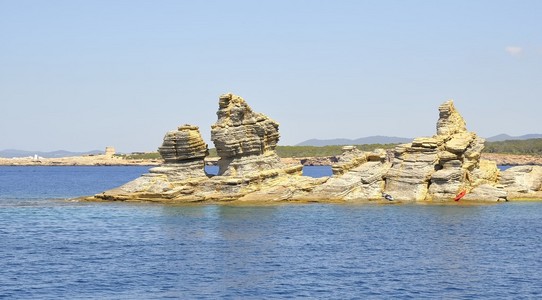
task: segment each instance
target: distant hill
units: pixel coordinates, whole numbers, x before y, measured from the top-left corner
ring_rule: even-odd
[[[412,141],[412,138],[393,137],[387,136],[371,136],[355,139],[330,139],[326,140],[314,139],[307,140],[296,145],[297,146],[319,146],[342,145],[352,145],[375,144],[393,144],[408,143]]]
[[[528,134],[520,136],[511,136],[507,134],[500,134],[495,136],[487,138],[486,137],[486,141],[493,142],[503,141],[510,140],[523,140],[534,139],[538,139],[542,138],[542,134]]]
[[[27,157],[37,155],[41,157],[48,158],[68,157],[75,156],[79,156],[93,154],[103,154],[105,151],[95,150],[84,152],[73,152],[62,150],[53,151],[49,152],[33,151],[20,150],[14,149],[7,149],[5,150],[0,150],[0,157],[8,158],[17,157]]]

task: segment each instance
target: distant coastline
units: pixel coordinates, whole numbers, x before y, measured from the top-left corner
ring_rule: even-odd
[[[86,155],[84,156],[76,156],[53,158],[33,157],[11,158],[0,158],[0,165],[3,166],[146,166],[144,165],[152,166],[161,164],[163,160],[151,159],[125,159],[121,157],[102,155]]]
[[[17,158],[4,158],[0,157],[0,166],[158,166],[164,162],[160,159],[127,159],[123,157],[113,156],[108,156],[103,155],[92,155],[52,158],[35,158],[31,157]],[[495,161],[497,165],[517,166],[518,165],[542,165],[542,156],[530,155],[507,154],[489,153],[482,153],[482,159]],[[282,158],[283,161],[289,163],[298,163],[307,166],[333,165],[336,161],[336,156],[326,156],[324,157],[296,157]],[[219,157],[209,157],[204,161],[208,165],[216,165]]]

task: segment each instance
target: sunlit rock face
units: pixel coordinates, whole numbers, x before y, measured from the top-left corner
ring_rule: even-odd
[[[318,186],[310,193],[310,197],[314,199],[338,199],[353,202],[377,200],[382,200],[382,191],[385,185],[384,176],[392,164],[387,159],[387,154],[385,150],[381,149],[377,149],[372,152],[359,151],[355,146],[345,146],[341,155],[337,157],[337,163],[332,166],[334,176],[322,184]]]
[[[465,199],[473,198],[476,194],[476,187],[484,185],[483,193],[479,193],[478,197],[485,201],[497,201],[505,199],[506,193],[501,189],[497,189],[497,178],[487,175],[497,168],[484,163],[480,168],[480,158],[484,145],[484,140],[472,132],[467,131],[465,121],[456,109],[451,100],[442,104],[439,108],[439,118],[437,122],[437,134],[432,137],[423,137],[414,139],[412,143],[399,146],[395,150],[395,157],[391,168],[386,175],[386,193],[393,194],[396,199],[404,201],[449,201],[454,199],[456,195],[464,191],[469,195]]]
[[[301,176],[302,164],[284,165],[274,150],[279,138],[278,123],[262,114],[254,112],[241,97],[229,94],[220,97],[219,102],[218,121],[212,127],[212,137],[220,157],[219,163],[220,171],[218,176],[206,175],[204,169],[204,158],[208,154],[207,147],[200,135],[198,127],[190,125],[184,125],[173,131],[167,132],[159,151],[165,163],[149,170],[150,172],[122,186],[96,195],[96,199],[115,200],[136,200],[176,202],[250,200],[257,201],[274,201],[289,200],[304,194],[323,181]]]
[[[542,166],[525,165],[521,166],[512,167],[502,172],[500,178],[500,182],[509,193],[509,198],[513,200],[516,199],[520,200],[531,199],[542,199]]]
[[[439,113],[439,118],[437,122],[437,135],[442,136],[448,136],[452,135],[456,133],[467,132],[466,123],[463,118],[456,109],[453,103],[453,100],[449,100],[438,107]]]
[[[162,146],[159,147],[158,151],[166,163],[181,163],[190,160],[204,159],[208,154],[207,144],[203,140],[199,131],[199,127],[186,124],[175,130],[167,132],[164,138]]]
[[[359,151],[355,146],[346,146],[332,167],[333,177],[312,178],[301,176],[302,165],[284,165],[274,151],[279,139],[278,123],[260,113],[255,113],[241,97],[231,94],[226,94],[219,97],[218,121],[212,126],[211,137],[220,158],[218,162],[220,170],[218,176],[206,175],[204,169],[204,159],[207,154],[207,148],[197,126],[185,125],[166,133],[159,151],[165,163],[136,179],[120,187],[98,194],[94,198],[109,200],[185,202],[198,201],[359,201],[453,201],[457,194],[465,192],[463,200],[484,201],[504,201],[511,193],[520,197],[542,197],[542,167],[511,168],[501,176],[494,161],[479,160],[484,146],[484,141],[474,133],[467,131],[465,122],[454,106],[452,101],[445,102],[439,108],[439,118],[437,122],[437,134],[431,137],[418,137],[408,144],[398,145],[391,153],[381,149],[370,152]]]
[[[216,123],[212,126],[211,135],[211,139],[214,143],[219,157],[219,175],[242,176],[253,173],[280,167],[280,160],[274,150],[279,140],[278,123],[263,114],[254,112],[242,97],[231,94],[223,94],[219,100],[219,109],[217,113],[218,119]]]
[[[165,175],[171,181],[177,181],[190,178],[205,177],[204,164],[204,160],[208,153],[208,149],[207,145],[203,140],[197,126],[185,124],[176,130],[167,132],[164,138],[163,143],[158,150],[166,164],[151,169],[150,174],[160,174]]]

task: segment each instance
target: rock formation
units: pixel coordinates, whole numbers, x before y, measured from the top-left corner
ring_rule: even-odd
[[[188,160],[195,160],[204,159],[208,154],[207,144],[203,141],[198,126],[186,125],[181,126],[176,130],[167,132],[164,138],[162,146],[157,150],[166,163],[182,163]]]
[[[391,195],[395,201],[405,202],[453,201],[457,194],[462,192],[466,194],[462,200],[485,201],[503,201],[509,194],[518,199],[542,197],[542,167],[523,167],[511,168],[501,174],[494,161],[480,160],[485,141],[466,129],[466,124],[450,100],[439,107],[439,118],[437,122],[437,135],[417,138],[410,143],[397,146],[393,151],[393,155],[383,150],[364,152],[352,146],[343,147],[343,152],[332,166],[333,177],[313,178],[301,176],[302,165],[284,165],[274,151],[279,139],[278,123],[264,115],[253,111],[241,97],[231,94],[220,95],[217,122],[212,126],[211,135],[219,156],[219,174],[215,177],[204,173],[204,159],[207,154],[207,148],[196,126],[184,125],[166,134],[159,152],[166,163],[151,169],[149,173],[118,188],[97,195],[92,199],[165,201],[174,202],[203,201],[377,201],[387,202],[383,195]]]
[[[386,158],[386,152],[382,150],[370,154],[348,148],[333,168],[334,177],[315,189],[312,196],[322,198],[340,199],[348,201],[373,200],[382,199],[382,193],[391,194],[396,201],[451,201],[462,191],[468,193],[464,200],[501,201],[506,199],[506,192],[498,184],[498,170],[495,163],[479,159],[485,142],[474,133],[467,131],[465,122],[450,100],[439,106],[439,118],[437,122],[437,134],[432,137],[415,138],[412,143],[397,146],[394,150],[393,160],[389,163]]]
[[[128,200],[143,199],[147,200],[156,199],[171,199],[183,194],[190,192],[190,188],[178,183],[180,182],[207,179],[204,169],[204,159],[208,152],[207,147],[202,138],[198,127],[185,124],[176,130],[167,132],[164,138],[163,144],[159,148],[159,152],[166,163],[148,170],[150,173],[144,175],[118,188],[96,195],[97,198],[111,200]]]
[[[452,100],[446,102],[439,107],[439,119],[437,123],[437,136],[417,138],[410,144],[401,145],[395,149],[395,158],[392,166],[386,175],[386,183],[385,192],[394,196],[396,200],[407,201],[448,201],[455,198],[460,192],[465,191],[470,194],[474,192],[476,187],[484,185],[484,191],[477,196],[477,200],[495,201],[504,200],[506,196],[505,192],[497,187],[497,177],[489,175],[497,169],[494,163],[486,162],[480,163],[480,156],[484,146],[484,140],[472,132],[467,131],[465,122],[455,108]]]
[[[500,182],[508,192],[508,199],[513,200],[542,199],[542,166],[534,166],[526,165],[524,166],[518,166],[509,168],[501,173]]]
[[[372,152],[363,152],[351,146],[343,147],[343,154],[338,157],[338,162],[332,168],[334,176],[316,188],[307,196],[308,198],[341,200],[350,201],[358,201],[379,200],[383,199],[381,195],[385,185],[384,176],[392,164],[388,162],[386,151],[379,149]]]
[[[230,93],[221,96],[219,100],[218,121],[212,126],[211,135],[211,139],[214,143],[220,159],[218,163],[219,167],[219,171],[218,175],[233,176],[239,176],[265,170],[275,169],[281,167],[280,159],[274,151],[279,139],[279,135],[278,130],[279,124],[261,113],[255,113],[247,104],[243,98]]]
[[[163,143],[158,150],[165,163],[161,166],[150,169],[151,174],[161,174],[166,176],[168,180],[173,182],[185,179],[201,177],[205,177],[204,164],[204,160],[208,153],[208,149],[207,145],[203,140],[197,126],[186,124],[176,130],[167,132],[164,138]]]
[[[297,178],[302,185],[316,180],[309,178],[301,178],[301,165],[284,165],[274,150],[279,138],[278,123],[262,114],[254,112],[241,97],[226,93],[219,98],[218,120],[212,127],[212,139],[220,157],[218,164],[220,169],[218,176],[207,176],[204,171],[204,160],[208,152],[197,126],[184,125],[165,134],[163,145],[158,149],[165,162],[163,165],[151,169],[149,173],[118,188],[96,195],[99,199],[118,200],[185,201],[220,201],[237,200],[249,194],[257,192],[264,188],[271,189],[293,181],[290,177]],[[271,194],[265,194],[264,199],[268,200]],[[257,195],[251,199],[260,200]]]

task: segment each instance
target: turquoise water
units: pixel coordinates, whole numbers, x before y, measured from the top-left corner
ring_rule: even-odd
[[[356,299],[373,298],[505,299],[542,297],[542,203],[504,203],[492,205],[369,205],[301,204],[258,206],[198,205],[161,205],[121,203],[80,203],[63,200],[72,197],[96,193],[134,178],[148,169],[140,167],[0,167],[0,298],[13,299],[257,299],[288,298]]]

